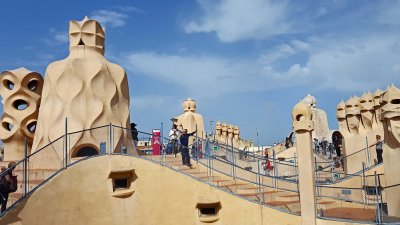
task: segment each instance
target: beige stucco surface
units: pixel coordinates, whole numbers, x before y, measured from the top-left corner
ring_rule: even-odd
[[[300,224],[300,217],[285,213],[250,202],[214,188],[204,183],[199,182],[190,177],[175,172],[169,169],[141,159],[123,156],[103,156],[84,161],[64,171],[33,194],[0,220],[0,224],[126,224],[202,224],[199,220],[196,205],[205,199],[212,201],[220,201],[221,207],[219,214],[219,220],[212,224],[278,224],[283,225]],[[133,194],[126,198],[112,197],[111,181],[108,177],[112,168],[119,170],[133,168],[136,178],[132,183]]]
[[[27,154],[30,154],[32,144],[35,131],[39,108],[43,82],[43,78],[39,73],[31,71],[23,67],[14,70],[4,71],[0,73],[0,94],[2,98],[3,109],[3,114],[1,118],[0,137],[3,143],[5,152],[4,155],[4,160],[11,161],[15,161],[22,160],[25,155],[24,143],[26,138],[27,144]]]

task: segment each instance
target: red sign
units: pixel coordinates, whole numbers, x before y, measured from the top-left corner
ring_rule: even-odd
[[[161,153],[161,139],[160,134],[161,136],[160,130],[156,129],[153,129],[152,132],[152,141],[153,155],[160,155]]]

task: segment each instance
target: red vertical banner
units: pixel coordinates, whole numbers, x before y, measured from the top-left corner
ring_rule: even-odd
[[[152,132],[152,141],[153,155],[160,155],[161,153],[161,138],[160,136],[161,134],[159,129],[153,129]]]

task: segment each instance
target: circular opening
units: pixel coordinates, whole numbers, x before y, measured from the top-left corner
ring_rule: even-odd
[[[33,80],[29,82],[28,85],[27,84],[29,90],[34,91],[36,90],[38,85],[38,81],[37,80]]]
[[[3,79],[3,84],[7,89],[12,90],[14,89],[14,83],[9,80],[5,79],[4,81]]]
[[[393,99],[392,101],[391,99],[391,104],[400,104],[400,99]]]
[[[35,121],[36,122],[32,122],[27,125],[27,130],[28,128],[29,132],[34,133],[35,131],[37,122]]]
[[[2,124],[3,128],[9,131],[11,131],[13,129],[13,125],[7,122],[3,122]]]
[[[89,156],[98,155],[98,151],[92,147],[84,147],[80,149],[79,149],[76,155],[76,157],[84,157]]]
[[[25,101],[21,99],[17,99],[19,100],[14,101],[13,105],[15,109],[16,108],[18,110],[24,110],[28,107],[28,103]]]

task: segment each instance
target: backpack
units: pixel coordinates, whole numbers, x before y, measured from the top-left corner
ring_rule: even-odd
[[[18,187],[18,185],[17,176],[15,176],[11,175],[11,180],[9,184],[9,191],[10,193],[15,192],[17,191]]]
[[[8,193],[9,189],[9,187],[8,182],[3,178],[5,177],[1,177],[0,180],[0,193]]]

